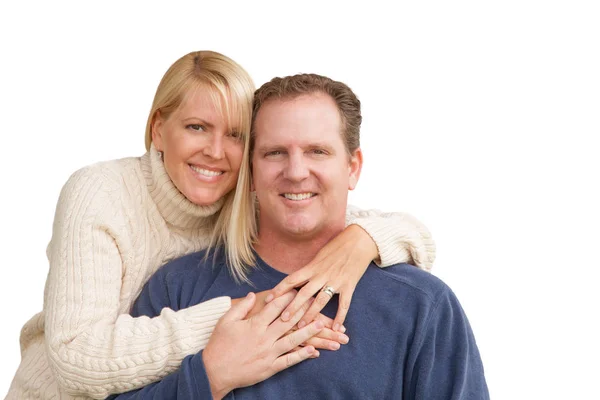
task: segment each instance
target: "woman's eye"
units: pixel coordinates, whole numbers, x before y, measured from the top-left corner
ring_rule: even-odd
[[[270,151],[265,154],[266,158],[267,157],[277,156],[282,154],[282,152],[278,150],[274,150],[276,151]]]
[[[233,131],[227,134],[229,135],[226,136],[236,139],[240,139],[241,137],[241,133],[237,131]]]
[[[205,130],[203,125],[197,124],[190,124],[189,126],[188,124],[186,128],[198,131],[203,131]]]

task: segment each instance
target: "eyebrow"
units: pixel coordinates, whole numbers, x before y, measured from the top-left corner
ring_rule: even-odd
[[[334,150],[333,146],[329,145],[331,144],[323,143],[310,143],[312,144],[308,144],[305,148],[311,149],[320,148],[333,152]]]
[[[287,147],[283,145],[273,144],[265,144],[256,148],[255,151],[261,153],[268,151],[281,150],[287,150]],[[312,149],[321,148],[326,150],[332,153],[334,152],[334,148],[330,145],[325,143],[310,143],[301,147],[305,150],[308,149]]]
[[[208,128],[214,128],[214,124],[211,123],[204,120],[204,119],[197,117],[190,117],[188,118],[183,119],[183,122],[186,123],[193,121],[196,122],[200,121],[199,122],[198,124],[206,126]]]
[[[286,148],[285,146],[279,145],[270,145],[266,144],[268,145],[263,145],[255,149],[254,151],[259,153],[263,153],[268,151],[279,150],[285,150]]]

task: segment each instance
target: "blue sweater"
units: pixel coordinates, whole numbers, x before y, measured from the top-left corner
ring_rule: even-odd
[[[225,398],[234,399],[416,399],[420,400],[489,399],[483,368],[474,337],[464,312],[452,291],[441,281],[432,275],[407,264],[399,264],[382,269],[371,264],[357,286],[345,324],[351,341],[336,352],[321,350],[320,358],[307,360],[253,386],[234,390]],[[258,257],[258,267],[252,271],[249,277],[254,286],[236,284],[220,256],[204,261],[204,251],[175,260],[161,268],[148,282],[134,305],[132,315],[157,316],[164,307],[179,310],[219,296],[243,297],[249,292],[271,289],[286,276],[269,266]],[[200,352],[185,358],[180,369],[158,382],[141,389],[112,397],[119,399],[211,399],[211,394]],[[322,312],[333,318],[338,308],[336,295]]]

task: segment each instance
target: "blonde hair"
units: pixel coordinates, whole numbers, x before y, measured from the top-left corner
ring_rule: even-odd
[[[188,94],[196,90],[210,90],[212,98],[217,109],[222,110],[230,128],[234,126],[238,128],[244,145],[244,151],[236,188],[226,194],[223,205],[217,216],[206,256],[222,247],[225,252],[227,263],[236,280],[247,281],[246,273],[249,265],[253,265],[255,260],[252,246],[256,237],[256,226],[254,204],[250,191],[249,148],[252,108],[252,100],[255,87],[250,75],[238,64],[229,58],[219,53],[211,51],[197,51],[185,55],[172,64],[159,83],[147,122],[145,136],[146,149],[150,150],[152,139],[152,125],[159,112],[161,117],[165,119],[180,106]]]

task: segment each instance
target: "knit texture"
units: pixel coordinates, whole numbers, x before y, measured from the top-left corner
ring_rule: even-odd
[[[183,358],[204,348],[218,319],[231,307],[230,297],[220,297],[177,312],[165,309],[155,318],[134,318],[128,315],[132,305],[147,280],[162,265],[175,258],[205,248],[221,203],[206,207],[198,206],[188,201],[177,189],[169,178],[156,151],[152,149],[142,157],[121,159],[92,165],[74,173],[62,189],[55,216],[52,238],[47,251],[50,267],[46,285],[43,311],[32,317],[23,327],[20,338],[22,359],[6,399],[69,399],[104,398],[110,394],[129,391],[159,380],[179,367]],[[401,262],[412,262],[428,270],[435,257],[435,248],[427,229],[412,217],[399,213],[383,214],[379,212],[350,209],[346,222],[360,225],[374,238],[380,251],[382,265],[388,265]]]
[[[374,261],[381,267],[385,267],[399,263],[408,263],[430,272],[436,256],[435,243],[428,229],[415,217],[407,213],[393,212],[385,213],[375,209],[365,210],[349,205],[346,214],[346,225],[357,224],[369,234],[378,247],[379,259]]]

